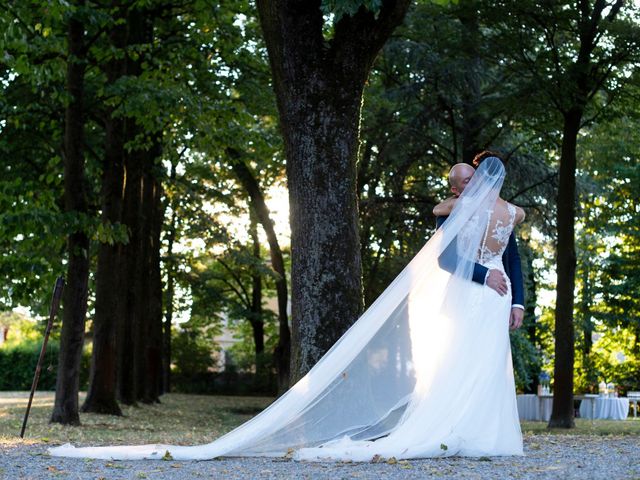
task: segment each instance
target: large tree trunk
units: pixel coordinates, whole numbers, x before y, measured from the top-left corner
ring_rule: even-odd
[[[76,425],[80,424],[78,409],[79,371],[84,341],[85,322],[87,307],[89,264],[90,262],[88,234],[80,229],[69,234],[68,243],[69,260],[67,267],[67,279],[63,302],[64,307],[57,374],[55,400],[51,422]],[[84,24],[73,14],[69,20],[68,33],[67,90],[71,97],[65,113],[64,185],[65,191],[65,211],[80,216],[87,214],[86,184],[84,172],[84,130],[83,89],[85,68],[84,55]],[[82,6],[85,2],[79,1],[78,6]]]
[[[116,400],[117,362],[116,341],[116,320],[123,312],[120,295],[120,280],[121,244],[104,242],[99,247],[96,281],[96,298],[93,337],[93,352],[89,391],[82,410],[88,412],[122,415]],[[107,143],[102,182],[102,220],[105,225],[114,225],[120,222],[122,206],[123,182],[123,165],[122,120],[114,118],[107,119],[106,138]]]
[[[286,91],[287,112],[281,116],[286,146],[291,228],[292,272],[292,380],[296,381],[308,371],[362,313],[361,266],[356,195],[356,165],[359,135],[359,121],[364,75],[349,85],[327,85],[328,75],[315,71],[308,72],[308,83],[299,96]]]
[[[161,281],[159,258],[161,221],[161,193],[160,186],[154,175],[155,160],[160,156],[159,142],[155,142],[153,148],[139,153],[143,163],[141,223],[141,247],[138,259],[139,267],[136,292],[137,310],[134,343],[135,351],[134,358],[138,399],[145,403],[158,402],[161,373],[162,316]]]
[[[363,7],[354,15],[342,17],[335,26],[333,39],[327,41],[323,36],[324,20],[319,1],[299,2],[258,0],[258,9],[270,60],[286,153],[292,239],[292,347],[291,370],[292,382],[303,376],[353,323],[362,312],[361,270],[356,187],[356,164],[358,155],[360,119],[363,89],[375,56],[393,30],[403,19],[409,4],[408,0],[385,0],[377,16]]]
[[[139,265],[137,273],[138,277],[135,292],[137,303],[134,342],[134,369],[136,376],[136,381],[137,398],[145,403],[152,403],[153,399],[148,396],[147,386],[148,378],[147,346],[149,342],[150,328],[150,314],[149,309],[151,287],[149,283],[150,277],[151,249],[151,235],[153,199],[153,185],[146,171],[149,167],[145,165],[143,174],[142,191],[141,224],[141,248],[137,260]]]
[[[96,279],[96,297],[93,336],[93,348],[89,390],[82,410],[88,412],[121,415],[121,411],[116,400],[117,386],[117,357],[116,342],[117,318],[124,314],[124,303],[120,297],[121,263],[122,246],[118,242],[107,242],[100,243]],[[105,156],[103,164],[101,197],[102,209],[102,222],[107,228],[121,223],[124,183],[124,138],[123,133],[124,127],[122,119],[113,115],[113,109],[109,109],[105,123]],[[115,83],[124,73],[124,62],[119,58],[113,58],[106,67],[108,83]],[[121,24],[113,28],[110,37],[112,46],[117,50],[123,49],[126,41],[125,30]]]
[[[573,317],[576,261],[574,228],[576,193],[576,182],[575,178],[577,137],[580,127],[583,110],[574,107],[564,116],[563,138],[560,163],[557,205],[557,280],[555,316],[555,332],[554,398],[549,427],[571,428],[575,426],[573,399],[574,332]]]
[[[134,405],[137,399],[135,362],[134,361],[134,330],[138,316],[139,304],[137,294],[140,288],[141,279],[139,260],[141,245],[141,213],[142,171],[141,162],[137,152],[129,152],[125,153],[126,184],[124,198],[123,222],[127,227],[130,239],[124,249],[124,253],[122,293],[125,313],[119,320],[118,341],[118,399],[126,405]],[[132,140],[137,130],[132,129],[133,120],[127,120],[125,128],[128,139]]]
[[[290,333],[287,310],[288,298],[287,282],[283,256],[275,231],[273,223],[270,217],[270,213],[259,185],[252,172],[242,160],[239,152],[229,151],[233,161],[232,166],[234,173],[249,195],[251,200],[251,207],[266,234],[270,250],[271,266],[278,276],[275,281],[278,303],[279,335],[278,343],[275,349],[274,356],[278,378],[278,393],[282,394],[288,389],[290,369]]]

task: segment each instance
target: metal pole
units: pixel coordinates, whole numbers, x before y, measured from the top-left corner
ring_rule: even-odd
[[[57,277],[50,309],[49,317],[40,354],[36,368],[32,385],[30,395],[21,430],[20,437],[24,439],[24,433],[26,428],[27,422],[31,407],[34,394],[40,377],[42,365],[50,333],[53,325],[53,321],[57,313],[59,306],[64,286],[64,277]]]

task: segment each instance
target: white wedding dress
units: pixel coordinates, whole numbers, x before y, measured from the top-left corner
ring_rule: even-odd
[[[508,328],[512,295],[501,296],[490,288],[470,281],[475,261],[489,268],[503,269],[501,258],[514,225],[515,207],[497,198],[504,178],[504,167],[497,158],[489,158],[482,163],[465,189],[448,219],[392,283],[306,376],[260,414],[210,444],[194,446],[155,445],[92,447],[77,448],[68,444],[49,450],[52,455],[112,459],[160,459],[169,453],[173,459],[208,459],[221,456],[284,456],[307,461],[336,460],[369,461],[376,457],[402,459],[457,455],[472,456],[523,455],[522,438],[518,416]]]

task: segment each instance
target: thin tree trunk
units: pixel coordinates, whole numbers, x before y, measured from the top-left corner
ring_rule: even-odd
[[[376,55],[393,30],[403,20],[409,1],[384,1],[377,16],[363,7],[354,15],[342,17],[335,26],[333,38],[328,41],[323,36],[324,21],[319,2],[268,1],[258,0],[258,9],[270,60],[286,153],[291,225],[292,271],[292,349],[291,370],[292,382],[301,378],[354,322],[363,310],[359,233],[356,191],[356,169],[363,88]]]
[[[58,364],[54,407],[50,422],[75,425],[80,425],[78,398],[80,365],[84,341],[85,322],[87,307],[89,264],[89,238],[85,231],[80,229],[69,234],[68,243],[69,260],[67,267],[67,279],[63,302],[64,307]],[[84,108],[83,103],[85,66],[84,57],[84,24],[73,14],[69,20],[68,33],[67,88],[71,98],[65,112],[64,186],[65,190],[65,211],[72,214],[82,216],[87,214],[86,183],[84,171]],[[77,6],[82,8],[84,1],[80,0]]]
[[[167,280],[165,307],[165,318],[163,324],[163,393],[169,393],[171,390],[171,329],[173,317],[173,303],[175,287],[176,263],[173,257],[173,250],[177,229],[177,223],[178,219],[176,209],[176,204],[171,204],[171,219],[169,223],[169,230],[166,236],[167,240],[167,252],[165,261],[165,265]],[[176,163],[172,163],[169,178],[170,183],[173,184],[176,178]]]
[[[575,108],[565,114],[560,164],[557,206],[557,279],[555,319],[555,351],[553,404],[549,427],[571,428],[575,427],[573,399],[574,332],[573,315],[576,261],[574,228],[576,193],[576,182],[575,178],[577,138],[583,111]]]
[[[591,355],[592,345],[592,335],[594,330],[594,326],[591,317],[591,306],[592,302],[591,293],[590,273],[592,266],[589,259],[585,259],[582,271],[582,286],[580,315],[582,319],[582,366],[587,384],[592,388],[592,393],[597,392],[597,374],[595,370]]]
[[[252,274],[251,316],[250,321],[253,332],[256,362],[256,373],[259,375],[262,371],[264,366],[262,356],[264,352],[264,323],[262,317],[263,310],[262,307],[262,279],[259,271],[255,270]],[[260,249],[257,227],[257,222],[254,213],[251,213],[250,231],[250,235],[252,242],[252,252],[254,257],[259,261],[261,260]]]
[[[162,358],[163,336],[162,331],[163,327],[162,316],[163,309],[162,300],[162,281],[160,265],[160,240],[164,215],[161,184],[153,175],[153,188],[150,247],[149,282],[150,286],[149,301],[149,333],[147,347],[147,360],[148,375],[145,387],[147,400],[158,402],[162,389]],[[160,149],[156,148],[151,153],[157,159],[160,155]]]
[[[531,319],[530,323],[526,326],[526,331],[529,342],[534,346],[538,346],[539,342],[535,311],[538,297],[537,290],[537,285],[533,263],[533,254],[529,240],[524,239],[520,239],[520,245],[525,248],[521,248],[526,264],[527,281],[525,284],[526,292],[525,319]],[[537,392],[537,388],[539,384],[540,365],[536,365],[537,367],[531,383],[525,387],[525,393],[533,394]]]
[[[251,207],[266,234],[270,251],[271,266],[278,276],[275,281],[278,303],[279,335],[278,343],[274,352],[275,361],[278,378],[278,393],[282,395],[289,387],[291,337],[287,311],[288,301],[288,291],[286,274],[283,256],[264,196],[255,177],[247,166],[241,159],[239,152],[231,151],[229,153],[233,160],[232,168],[236,176],[251,198]]]

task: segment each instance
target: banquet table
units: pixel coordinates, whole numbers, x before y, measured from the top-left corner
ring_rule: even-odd
[[[590,406],[590,402],[582,400],[580,407],[580,418],[600,419],[623,420],[627,418],[629,410],[629,398],[605,397],[597,397],[590,400],[594,402],[594,404]]]
[[[551,415],[553,395],[543,395],[539,396],[535,394],[521,394],[516,396],[518,412],[520,420],[539,421],[549,421]]]

